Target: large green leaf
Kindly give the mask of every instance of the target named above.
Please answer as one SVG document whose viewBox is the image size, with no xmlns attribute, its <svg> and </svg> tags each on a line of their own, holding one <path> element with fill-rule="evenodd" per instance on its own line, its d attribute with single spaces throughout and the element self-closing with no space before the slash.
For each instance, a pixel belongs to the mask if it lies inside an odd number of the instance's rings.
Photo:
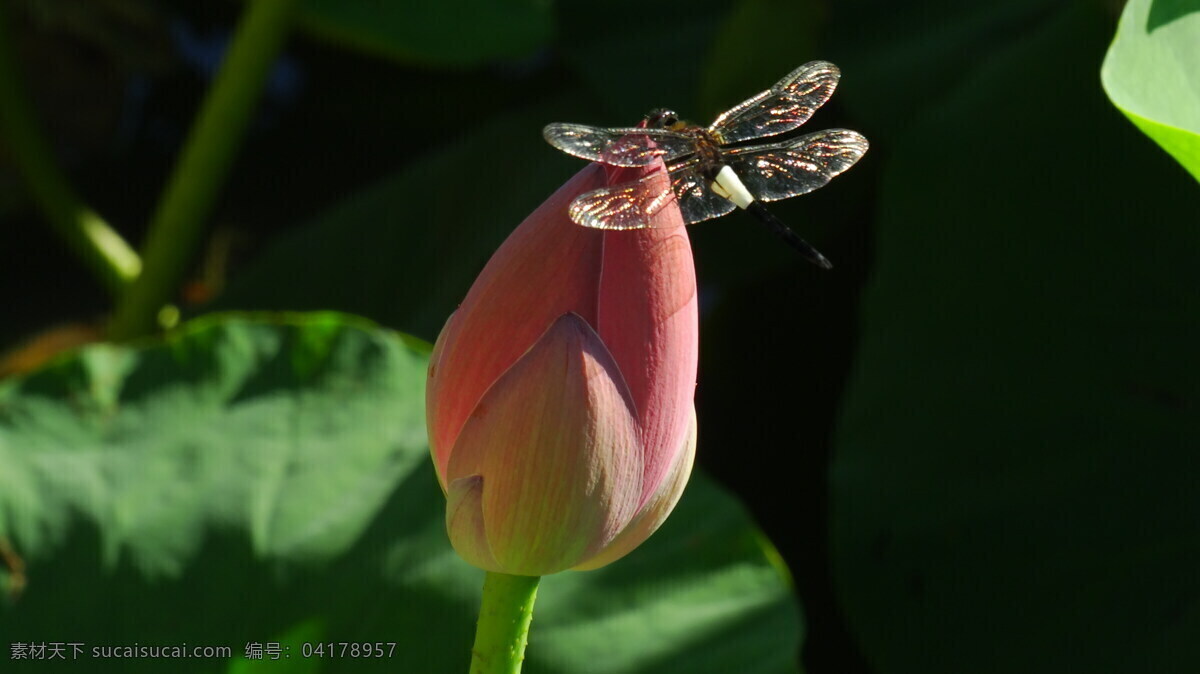
<svg viewBox="0 0 1200 674">
<path fill-rule="evenodd" d="M 1103 85 L 1112 102 L 1140 129 L 1179 161 L 1196 179 L 1200 181 L 1200 0 L 1130 0 L 1125 7 L 1113 42 L 1107 54 L 1101 72 Z"/>
<path fill-rule="evenodd" d="M 833 558 L 840 600 L 863 651 L 880 674 L 943 672 L 1200 672 L 1200 533 L 1197 521 L 1200 373 L 1200 230 L 1200 192 L 1186 175 L 1135 133 L 1108 105 L 1093 75 L 1110 26 L 1096 4 L 1070 3 L 981 60 L 968 79 L 921 113 L 891 147 L 880 201 L 875 274 L 865 293 L 860 349 L 839 429 L 833 475 Z"/>
<path fill-rule="evenodd" d="M 435 66 L 470 66 L 493 60 L 526 57 L 549 40 L 553 32 L 552 5 L 549 0 L 471 0 L 467 2 L 440 2 L 436 0 L 385 2 L 362 0 L 303 0 L 300 11 L 300 24 L 316 34 L 353 47 L 408 63 Z"/>
<path fill-rule="evenodd" d="M 135 346 L 94 345 L 33 375 L 0 385 L 0 541 L 9 552 L 0 568 L 0 632 L 7 642 L 76 642 L 85 646 L 77 661 L 28 663 L 40 671 L 165 671 L 162 660 L 94 658 L 93 647 L 116 645 L 230 646 L 234 658 L 172 660 L 169 671 L 370 671 L 465 672 L 483 574 L 454 555 L 442 527 L 444 502 L 428 459 L 422 416 L 427 346 L 359 320 L 330 313 L 282 316 L 216 315 L 187 324 L 164 341 Z M 799 631 L 797 609 L 772 551 L 737 503 L 698 476 L 666 527 L 627 559 L 596 572 L 550 576 L 540 589 L 526 672 L 556 672 L 793 672 Z M 376 659 L 304 658 L 304 642 L 397 642 L 393 656 Z M 290 657 L 274 663 L 241 660 L 246 644 L 280 642 Z"/>
</svg>

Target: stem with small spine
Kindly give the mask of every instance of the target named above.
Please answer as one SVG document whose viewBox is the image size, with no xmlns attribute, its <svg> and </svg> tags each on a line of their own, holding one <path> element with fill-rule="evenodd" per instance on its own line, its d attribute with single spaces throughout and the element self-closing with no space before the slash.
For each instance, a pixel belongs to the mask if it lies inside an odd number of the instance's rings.
<svg viewBox="0 0 1200 674">
<path fill-rule="evenodd" d="M 522 667 L 534 602 L 540 577 L 520 576 L 488 572 L 485 578 L 483 594 L 469 674 L 519 674 Z"/>
</svg>

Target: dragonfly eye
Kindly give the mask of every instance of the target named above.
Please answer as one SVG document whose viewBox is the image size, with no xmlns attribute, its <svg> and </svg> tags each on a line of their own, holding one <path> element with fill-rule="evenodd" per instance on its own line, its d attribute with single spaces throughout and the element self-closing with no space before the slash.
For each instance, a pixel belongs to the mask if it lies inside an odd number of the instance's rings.
<svg viewBox="0 0 1200 674">
<path fill-rule="evenodd" d="M 647 126 L 650 128 L 669 129 L 679 122 L 679 117 L 674 111 L 663 108 L 658 108 L 651 111 L 646 117 Z"/>
</svg>

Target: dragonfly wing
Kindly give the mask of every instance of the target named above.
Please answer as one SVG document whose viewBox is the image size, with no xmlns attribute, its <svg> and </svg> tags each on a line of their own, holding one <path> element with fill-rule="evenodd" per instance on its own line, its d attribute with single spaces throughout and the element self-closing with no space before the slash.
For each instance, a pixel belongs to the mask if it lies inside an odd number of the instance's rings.
<svg viewBox="0 0 1200 674">
<path fill-rule="evenodd" d="M 708 131 L 722 144 L 730 144 L 791 131 L 803 124 L 831 97 L 840 77 L 840 71 L 834 64 L 822 61 L 814 61 L 799 67 L 770 88 L 747 100 L 722 114 L 709 126 Z"/>
<path fill-rule="evenodd" d="M 834 177 L 851 167 L 868 149 L 867 139 L 855 131 L 840 129 L 830 129 L 804 135 L 792 141 L 776 144 L 733 148 L 723 151 L 724 159 L 755 197 L 764 202 L 775 201 L 810 192 L 824 186 Z"/>
<path fill-rule="evenodd" d="M 672 166 L 670 173 L 657 172 L 637 181 L 606 187 L 583 194 L 576 198 L 569 207 L 569 215 L 574 222 L 587 227 L 609 230 L 621 230 L 651 228 L 656 226 L 656 214 L 672 203 L 678 204 L 685 224 L 692 224 L 724 215 L 737 208 L 732 202 L 712 192 L 698 170 L 696 160 L 692 159 Z"/>
<path fill-rule="evenodd" d="M 658 171 L 638 181 L 609 186 L 585 193 L 573 200 L 568 209 L 570 218 L 576 223 L 586 227 L 608 230 L 644 229 L 653 226 L 654 216 L 675 199 L 668 173 Z"/>
<path fill-rule="evenodd" d="M 695 141 L 684 135 L 664 129 L 638 128 L 603 128 L 577 124 L 555 123 L 545 126 L 543 136 L 551 145 L 568 154 L 584 159 L 621 167 L 642 167 L 651 165 L 658 157 L 669 163 L 695 151 Z"/>
<path fill-rule="evenodd" d="M 709 186 L 710 181 L 704 178 L 699 171 L 693 167 L 684 169 L 672 169 L 671 173 L 673 190 L 679 203 L 686 224 L 693 224 L 728 214 L 736 208 L 733 202 L 713 192 Z"/>
</svg>

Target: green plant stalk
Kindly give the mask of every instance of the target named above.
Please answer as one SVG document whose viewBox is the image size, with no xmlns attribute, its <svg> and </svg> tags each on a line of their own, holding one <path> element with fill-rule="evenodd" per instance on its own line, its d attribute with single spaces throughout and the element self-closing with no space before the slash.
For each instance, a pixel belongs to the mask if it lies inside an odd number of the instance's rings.
<svg viewBox="0 0 1200 674">
<path fill-rule="evenodd" d="M 143 271 L 120 298 L 108 332 L 113 339 L 126 339 L 154 331 L 158 313 L 173 297 L 182 282 L 202 236 L 205 222 L 251 119 L 272 66 L 286 35 L 295 0 L 247 0 L 244 12 L 220 69 L 199 113 L 153 217 L 142 249 Z"/>
<path fill-rule="evenodd" d="M 540 577 L 519 576 L 488 572 L 485 578 L 483 593 L 469 674 L 519 674 L 522 666 L 532 612 Z"/>
<path fill-rule="evenodd" d="M 96 213 L 86 206 L 75 193 L 55 162 L 49 145 L 38 126 L 32 106 L 26 96 L 14 58 L 15 45 L 12 41 L 5 8 L 0 4 L 0 135 L 10 159 L 26 185 L 31 198 L 53 229 L 85 263 L 114 297 L 119 297 L 121 293 L 139 274 L 142 262 L 131 246 Z"/>
</svg>

